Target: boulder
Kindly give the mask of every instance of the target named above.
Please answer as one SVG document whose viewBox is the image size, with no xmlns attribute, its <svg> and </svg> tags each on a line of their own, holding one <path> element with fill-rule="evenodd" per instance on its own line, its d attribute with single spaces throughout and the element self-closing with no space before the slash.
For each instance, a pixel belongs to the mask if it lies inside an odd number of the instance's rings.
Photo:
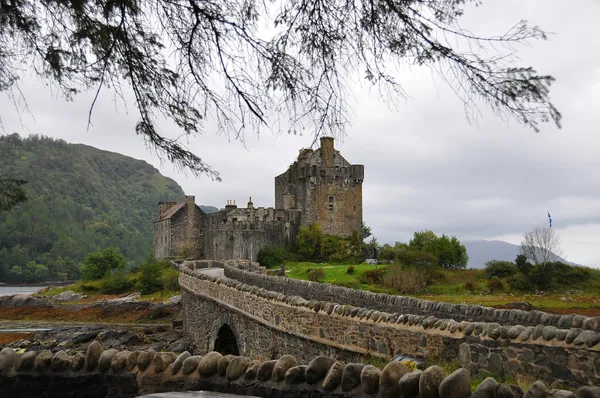
<svg viewBox="0 0 600 398">
<path fill-rule="evenodd" d="M 441 367 L 435 365 L 426 369 L 421 375 L 419 382 L 419 389 L 421 398 L 434 398 L 439 396 L 439 387 L 444 378 L 445 374 Z"/>
<path fill-rule="evenodd" d="M 295 366 L 287 370 L 284 376 L 284 379 L 287 384 L 297 384 L 302 383 L 306 380 L 305 375 L 306 370 L 307 366 L 305 364 L 300 366 Z"/>
<path fill-rule="evenodd" d="M 86 295 L 80 293 L 76 293 L 73 291 L 67 290 L 55 296 L 54 295 L 54 300 L 57 301 L 61 302 L 74 301 L 80 300 L 87 297 Z"/>
<path fill-rule="evenodd" d="M 553 389 L 548 392 L 548 398 L 576 398 L 575 394 L 573 392 L 566 390 Z"/>
<path fill-rule="evenodd" d="M 325 377 L 330 368 L 336 361 L 332 358 L 324 356 L 318 356 L 311 361 L 307 367 L 306 372 L 306 380 L 308 384 L 313 384 Z"/>
<path fill-rule="evenodd" d="M 498 389 L 499 385 L 495 379 L 490 376 L 482 381 L 472 394 L 472 398 L 494 398 Z"/>
<path fill-rule="evenodd" d="M 467 370 L 463 368 L 461 368 L 452 373 L 441 382 L 439 386 L 439 394 L 440 398 L 469 398 L 471 395 L 471 388 L 469 374 Z"/>
<path fill-rule="evenodd" d="M 361 372 L 361 377 L 362 391 L 366 394 L 374 394 L 378 392 L 381 372 L 379 369 L 371 365 L 365 365 Z"/>
<path fill-rule="evenodd" d="M 359 386 L 361 381 L 360 382 L 361 373 L 365 365 L 358 363 L 350 363 L 345 366 L 343 371 L 341 385 L 343 391 L 349 391 Z"/>
<path fill-rule="evenodd" d="M 71 368 L 73 371 L 77 371 L 84 368 L 85 364 L 85 360 L 86 356 L 81 352 L 76 352 L 71 358 Z"/>
<path fill-rule="evenodd" d="M 49 367 L 51 363 L 53 355 L 51 351 L 49 350 L 44 350 L 39 353 L 35 359 L 34 366 L 34 367 L 36 371 L 40 371 L 45 369 Z"/>
<path fill-rule="evenodd" d="M 546 386 L 543 382 L 538 380 L 531 384 L 525 393 L 523 398 L 547 398 L 548 392 L 548 390 Z"/>
<path fill-rule="evenodd" d="M 190 349 L 191 343 L 192 342 L 188 339 L 183 338 L 185 339 L 180 339 L 173 342 L 167 345 L 167 350 L 170 352 L 181 353 Z"/>
<path fill-rule="evenodd" d="M 419 386 L 422 370 L 416 370 L 405 374 L 400 378 L 399 383 L 399 388 L 401 392 L 401 397 L 406 398 L 419 398 Z"/>
<path fill-rule="evenodd" d="M 138 355 L 137 360 L 137 365 L 139 370 L 144 372 L 153 361 L 156 354 L 156 352 L 153 348 L 148 350 L 143 351 Z"/>
<path fill-rule="evenodd" d="M 236 357 L 233 355 L 226 355 L 222 357 L 218 360 L 217 367 L 217 373 L 221 376 L 225 376 L 226 372 L 228 366 L 230 361 Z"/>
<path fill-rule="evenodd" d="M 243 375 L 244 375 L 251 362 L 250 358 L 245 357 L 241 356 L 237 356 L 232 358 L 227 367 L 226 372 L 226 377 L 228 381 L 232 381 L 237 379 Z"/>
<path fill-rule="evenodd" d="M 111 365 L 113 357 L 119 352 L 117 349 L 108 349 L 110 350 L 103 351 L 98 361 L 98 363 L 97 368 L 102 372 L 104 372 L 111 368 Z"/>
<path fill-rule="evenodd" d="M 111 368 L 114 373 L 120 372 L 121 371 L 127 367 L 129 355 L 132 353 L 129 351 L 121 351 L 114 355 L 111 361 Z"/>
<path fill-rule="evenodd" d="M 342 362 L 336 361 L 330 368 L 322 383 L 322 388 L 327 391 L 331 391 L 338 387 L 341 382 L 344 369 L 344 365 Z"/>
<path fill-rule="evenodd" d="M 523 394 L 523 391 L 517 386 L 505 384 L 501 384 L 496 391 L 496 393 L 495 398 L 522 398 Z"/>
<path fill-rule="evenodd" d="M 260 381 L 266 381 L 271 379 L 274 367 L 278 361 L 276 360 L 269 360 L 271 361 L 267 361 L 260 364 L 257 371 L 257 379 Z"/>
<path fill-rule="evenodd" d="M 71 359 L 68 354 L 64 351 L 63 352 L 62 350 L 57 352 L 54 356 L 51 361 L 51 369 L 54 371 L 61 371 L 66 370 L 71 367 Z"/>
<path fill-rule="evenodd" d="M 183 351 L 177 358 L 173 363 L 172 370 L 171 368 L 172 374 L 176 374 L 181 368 L 186 358 L 192 357 L 190 353 L 186 351 Z"/>
<path fill-rule="evenodd" d="M 600 398 L 600 386 L 586 386 L 579 388 L 577 396 L 579 398 Z"/>
<path fill-rule="evenodd" d="M 85 369 L 89 371 L 95 369 L 97 365 L 103 350 L 101 345 L 97 341 L 93 341 L 88 347 L 86 352 L 85 365 Z"/>
<path fill-rule="evenodd" d="M 33 351 L 28 351 L 21 355 L 19 362 L 17 366 L 17 370 L 30 370 L 34 368 L 34 365 L 37 354 Z M 0 370 L 0 375 L 4 372 Z"/>
<path fill-rule="evenodd" d="M 15 371 L 19 362 L 19 356 L 12 348 L 4 347 L 0 352 L 0 375 L 4 376 L 13 374 Z"/>
<path fill-rule="evenodd" d="M 194 372 L 198 366 L 202 357 L 200 356 L 190 356 L 183 361 L 182 368 L 182 373 L 186 375 L 190 374 Z"/>
<path fill-rule="evenodd" d="M 160 373 L 166 370 L 168 366 L 176 360 L 176 356 L 174 353 L 166 352 L 159 352 L 154 356 L 153 363 L 153 368 L 155 373 Z"/>
<path fill-rule="evenodd" d="M 380 379 L 380 385 L 379 389 L 381 393 L 381 398 L 392 398 L 400 395 L 399 381 L 403 375 L 410 372 L 410 369 L 405 365 L 398 361 L 394 361 L 387 364 L 384 368 L 381 374 Z"/>
<path fill-rule="evenodd" d="M 218 364 L 220 359 L 223 358 L 222 354 L 213 351 L 206 354 L 200 361 L 198 365 L 198 372 L 201 377 L 209 377 L 218 372 Z"/>
<path fill-rule="evenodd" d="M 287 370 L 297 365 L 297 361 L 295 357 L 290 355 L 284 355 L 277 361 L 273 369 L 271 379 L 276 382 L 283 381 L 285 377 Z"/>
</svg>

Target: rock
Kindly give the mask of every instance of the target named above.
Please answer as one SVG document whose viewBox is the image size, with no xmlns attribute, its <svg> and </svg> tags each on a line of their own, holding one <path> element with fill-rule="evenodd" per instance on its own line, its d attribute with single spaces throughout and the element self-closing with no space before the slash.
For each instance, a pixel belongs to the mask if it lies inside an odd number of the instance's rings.
<svg viewBox="0 0 600 398">
<path fill-rule="evenodd" d="M 170 352 L 180 353 L 189 350 L 191 345 L 191 341 L 187 339 L 179 339 L 167 345 L 167 350 Z"/>
<path fill-rule="evenodd" d="M 176 357 L 174 353 L 166 352 L 159 352 L 154 356 L 153 363 L 153 368 L 155 373 L 160 373 L 166 370 L 169 365 L 175 361 Z"/>
<path fill-rule="evenodd" d="M 271 379 L 276 382 L 284 380 L 285 374 L 287 370 L 297 365 L 297 361 L 295 357 L 290 355 L 284 355 L 278 360 L 273 369 Z"/>
<path fill-rule="evenodd" d="M 53 355 L 51 351 L 49 350 L 42 350 L 37 356 L 34 363 L 34 367 L 36 371 L 41 371 L 49 367 L 50 366 Z"/>
<path fill-rule="evenodd" d="M 415 398 L 419 397 L 419 387 L 420 379 L 422 372 L 421 370 L 416 370 L 405 374 L 400 378 L 399 383 L 399 388 L 401 392 L 401 397 L 406 398 Z"/>
<path fill-rule="evenodd" d="M 495 398 L 522 398 L 523 394 L 523 392 L 518 386 L 503 384 L 501 384 L 496 391 L 496 395 Z"/>
<path fill-rule="evenodd" d="M 271 379 L 273 370 L 275 366 L 278 361 L 276 360 L 269 360 L 271 361 L 267 361 L 260 364 L 257 373 L 257 379 L 260 381 L 266 381 Z"/>
<path fill-rule="evenodd" d="M 579 398 L 600 398 L 600 387 L 598 386 L 585 386 L 579 388 L 577 396 Z"/>
<path fill-rule="evenodd" d="M 4 376 L 13 374 L 15 371 L 19 362 L 19 356 L 12 348 L 4 347 L 0 352 L 0 375 Z"/>
<path fill-rule="evenodd" d="M 586 346 L 589 341 L 591 345 L 587 345 L 590 347 L 594 345 L 599 341 L 600 341 L 599 337 L 595 332 L 587 330 L 586 330 L 582 332 L 574 339 L 573 344 L 577 345 L 581 345 L 586 344 Z"/>
<path fill-rule="evenodd" d="M 202 358 L 201 356 L 190 356 L 183 361 L 182 368 L 182 373 L 186 375 L 194 372 L 198 366 L 199 363 Z"/>
<path fill-rule="evenodd" d="M 538 380 L 531 384 L 525 393 L 523 397 L 524 398 L 546 398 L 548 393 L 547 387 L 546 386 L 543 382 Z"/>
<path fill-rule="evenodd" d="M 379 389 L 381 393 L 381 398 L 392 398 L 400 395 L 399 381 L 403 375 L 410 372 L 410 368 L 399 362 L 395 361 L 387 364 L 384 368 L 381 374 L 380 379 L 380 384 Z"/>
<path fill-rule="evenodd" d="M 135 352 L 131 352 L 127 359 L 127 370 L 130 371 L 135 367 L 136 367 L 138 362 L 138 358 L 140 354 L 140 351 L 133 351 Z"/>
<path fill-rule="evenodd" d="M 89 371 L 95 369 L 97 365 L 103 350 L 101 345 L 97 341 L 93 341 L 88 347 L 86 352 L 85 365 L 85 369 Z"/>
<path fill-rule="evenodd" d="M 342 376 L 341 386 L 343 391 L 349 391 L 359 386 L 360 384 L 360 378 L 362 370 L 365 365 L 357 363 L 350 363 L 345 366 Z"/>
<path fill-rule="evenodd" d="M 35 359 L 37 354 L 33 351 L 28 351 L 21 355 L 19 362 L 17 366 L 17 370 L 30 370 L 34 368 Z M 0 374 L 4 373 L 1 369 Z"/>
<path fill-rule="evenodd" d="M 545 341 L 549 341 L 555 338 L 556 334 L 557 328 L 553 326 L 546 326 L 542 331 L 542 336 Z"/>
<path fill-rule="evenodd" d="M 439 394 L 440 398 L 469 398 L 471 395 L 471 388 L 469 375 L 466 369 L 462 368 L 452 373 L 441 382 L 439 386 Z"/>
<path fill-rule="evenodd" d="M 473 392 L 472 398 L 492 398 L 496 395 L 496 391 L 498 388 L 498 382 L 491 377 L 488 377 L 481 382 Z"/>
<path fill-rule="evenodd" d="M 244 375 L 249 366 L 250 366 L 251 362 L 250 358 L 240 356 L 236 356 L 231 359 L 227 367 L 225 375 L 228 381 L 232 381 L 237 379 L 243 375 Z"/>
<path fill-rule="evenodd" d="M 138 370 L 145 371 L 148 367 L 153 361 L 156 354 L 156 352 L 153 348 L 148 350 L 143 351 L 138 355 L 137 362 Z"/>
<path fill-rule="evenodd" d="M 51 369 L 54 371 L 62 371 L 67 369 L 71 367 L 71 360 L 69 356 L 66 352 L 61 350 L 57 352 L 54 356 L 51 361 Z"/>
<path fill-rule="evenodd" d="M 190 353 L 186 351 L 183 351 L 177 358 L 173 363 L 172 370 L 171 368 L 172 374 L 176 374 L 181 368 L 186 358 L 192 357 Z"/>
<path fill-rule="evenodd" d="M 318 356 L 311 361 L 307 367 L 306 372 L 306 380 L 308 384 L 313 384 L 325 377 L 330 368 L 336 361 L 332 358 L 324 356 Z"/>
<path fill-rule="evenodd" d="M 70 338 L 70 343 L 73 344 L 78 344 L 85 343 L 97 337 L 99 333 L 99 331 L 95 330 L 97 331 L 91 331 L 75 333 L 71 339 Z"/>
<path fill-rule="evenodd" d="M 573 392 L 565 390 L 553 389 L 548 392 L 548 398 L 576 398 L 575 394 Z"/>
<path fill-rule="evenodd" d="M 108 348 L 122 348 L 134 345 L 139 343 L 140 339 L 138 335 L 131 331 L 127 331 L 111 330 L 102 334 L 101 338 L 103 347 Z"/>
<path fill-rule="evenodd" d="M 331 391 L 338 387 L 341 382 L 344 369 L 344 365 L 342 362 L 336 361 L 330 368 L 322 383 L 323 389 L 327 391 Z"/>
<path fill-rule="evenodd" d="M 236 357 L 233 355 L 226 355 L 222 357 L 218 360 L 217 367 L 217 373 L 221 376 L 225 376 L 226 372 L 228 366 L 230 361 Z"/>
<path fill-rule="evenodd" d="M 568 332 L 565 339 L 565 342 L 569 344 L 573 343 L 574 340 L 582 333 L 582 329 L 574 328 L 573 328 L 568 331 Z M 577 318 L 577 316 L 573 318 Z"/>
<path fill-rule="evenodd" d="M 85 364 L 85 356 L 86 355 L 81 352 L 76 352 L 71 358 L 71 368 L 73 371 L 77 371 L 84 368 Z"/>
<path fill-rule="evenodd" d="M 201 377 L 209 377 L 216 373 L 217 373 L 219 360 L 223 357 L 222 354 L 213 351 L 205 355 L 200 361 L 198 365 L 198 372 Z"/>
<path fill-rule="evenodd" d="M 305 365 L 301 365 L 299 366 L 295 366 L 287 370 L 284 376 L 284 379 L 287 384 L 298 384 L 303 383 L 306 379 L 305 375 L 307 366 Z"/>
<path fill-rule="evenodd" d="M 129 356 L 132 353 L 129 351 L 121 351 L 114 355 L 111 361 L 111 368 L 114 373 L 117 373 L 121 371 L 127 367 L 128 360 Z"/>
<path fill-rule="evenodd" d="M 113 357 L 119 352 L 117 349 L 111 349 L 103 351 L 98 362 L 97 368 L 102 372 L 104 372 L 111 368 L 111 365 Z"/>
<path fill-rule="evenodd" d="M 367 365 L 363 367 L 361 373 L 361 377 L 362 391 L 366 394 L 374 394 L 378 392 L 381 373 L 381 370 L 371 365 Z"/>
<path fill-rule="evenodd" d="M 54 300 L 57 301 L 61 302 L 74 301 L 80 300 L 87 297 L 86 295 L 78 293 L 76 293 L 73 291 L 67 290 L 55 296 L 54 295 Z"/>
<path fill-rule="evenodd" d="M 253 360 L 250 364 L 244 375 L 244 379 L 247 380 L 255 380 L 257 375 L 259 366 L 260 366 L 260 362 L 257 360 Z"/>
<path fill-rule="evenodd" d="M 168 300 L 167 305 L 177 305 L 181 303 L 181 295 L 177 295 L 172 297 Z"/>
<path fill-rule="evenodd" d="M 439 387 L 445 376 L 443 371 L 441 367 L 435 365 L 426 369 L 421 375 L 419 382 L 419 389 L 421 398 L 433 398 L 439 396 Z"/>
</svg>

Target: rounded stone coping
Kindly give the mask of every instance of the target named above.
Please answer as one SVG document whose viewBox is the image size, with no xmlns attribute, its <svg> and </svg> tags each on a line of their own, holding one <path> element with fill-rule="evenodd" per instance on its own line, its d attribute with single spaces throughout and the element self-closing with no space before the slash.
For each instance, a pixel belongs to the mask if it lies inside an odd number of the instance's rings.
<svg viewBox="0 0 600 398">
<path fill-rule="evenodd" d="M 348 300 L 349 304 L 358 302 L 363 303 L 368 301 L 370 309 L 389 312 L 399 308 L 404 312 L 423 315 L 433 315 L 439 318 L 450 318 L 460 321 L 479 321 L 499 323 L 506 326 L 522 325 L 527 326 L 552 326 L 562 329 L 568 329 L 575 328 L 600 332 L 600 317 L 588 317 L 576 314 L 558 315 L 535 310 L 531 311 L 512 309 L 499 309 L 478 305 L 456 304 L 444 302 L 427 300 L 406 296 L 400 296 L 352 289 L 327 283 L 322 283 L 254 273 L 224 264 L 224 274 L 229 278 L 238 280 L 248 284 L 284 292 L 288 289 L 304 291 L 310 296 L 340 297 Z"/>
<path fill-rule="evenodd" d="M 89 366 L 73 366 L 82 353 L 69 356 L 63 350 L 51 355 L 48 362 L 56 365 L 36 368 L 20 366 L 22 361 L 36 362 L 39 355 L 32 351 L 19 354 L 9 347 L 0 351 L 0 375 L 5 379 L 17 378 L 21 373 L 34 381 L 36 373 L 43 377 L 41 381 L 48 380 L 47 374 L 56 374 L 65 377 L 82 377 L 89 374 L 120 375 L 135 375 L 140 390 L 157 389 L 164 391 L 164 386 L 175 381 L 182 381 L 192 390 L 195 382 L 206 379 L 217 385 L 229 385 L 235 383 L 245 386 L 266 386 L 284 391 L 296 391 L 300 395 L 307 390 L 321 397 L 335 392 L 351 396 L 364 395 L 382 397 L 401 396 L 415 396 L 425 398 L 469 398 L 471 393 L 469 372 L 462 368 L 447 376 L 439 366 L 433 365 L 424 370 L 413 370 L 408 363 L 390 362 L 381 370 L 373 366 L 353 363 L 346 364 L 326 356 L 318 356 L 305 365 L 300 365 L 293 356 L 286 355 L 277 360 L 263 362 L 242 356 L 224 355 L 217 352 L 210 352 L 204 355 L 192 356 L 188 353 L 157 352 L 150 350 L 139 352 L 108 350 L 104 351 L 98 341 L 93 341 L 85 355 L 85 361 Z M 474 393 L 478 398 L 494 398 L 500 388 L 517 388 L 506 384 L 498 384 L 490 377 L 482 382 Z M 528 393 L 547 392 L 549 396 L 558 395 L 568 398 L 575 398 L 575 394 L 565 390 L 549 390 L 543 382 L 538 380 L 529 386 Z M 597 398 L 600 393 L 600 387 L 581 386 L 577 394 L 579 398 Z M 98 354 L 101 359 L 95 364 Z"/>
<path fill-rule="evenodd" d="M 409 314 L 391 313 L 336 303 L 311 300 L 307 300 L 298 296 L 287 296 L 282 293 L 267 290 L 253 285 L 249 285 L 234 279 L 216 277 L 182 267 L 178 267 L 183 274 L 230 288 L 246 294 L 296 307 L 302 307 L 312 311 L 350 318 L 356 318 L 361 321 L 370 321 L 378 324 L 403 325 L 414 327 L 421 327 L 425 330 L 433 330 L 459 334 L 497 340 L 510 340 L 520 343 L 540 343 L 549 345 L 553 342 L 559 344 L 565 344 L 588 350 L 600 351 L 600 333 L 579 328 L 559 329 L 554 326 L 538 325 L 534 327 L 518 325 L 510 326 L 504 326 L 496 322 L 473 322 L 463 321 L 459 322 L 453 319 L 441 319 L 431 315 L 427 316 Z M 185 285 L 185 281 L 180 279 L 180 283 Z"/>
</svg>

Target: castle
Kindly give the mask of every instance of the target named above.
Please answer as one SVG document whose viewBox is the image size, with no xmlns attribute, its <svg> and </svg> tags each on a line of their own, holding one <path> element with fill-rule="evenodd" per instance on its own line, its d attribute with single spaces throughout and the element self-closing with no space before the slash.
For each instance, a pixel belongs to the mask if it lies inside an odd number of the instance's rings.
<svg viewBox="0 0 600 398">
<path fill-rule="evenodd" d="M 159 214 L 154 223 L 154 257 L 158 259 L 173 258 L 181 256 L 212 260 L 245 259 L 256 260 L 258 252 L 265 246 L 286 247 L 294 240 L 301 226 L 308 226 L 316 222 L 321 226 L 324 233 L 345 237 L 362 230 L 362 184 L 364 177 L 364 165 L 351 165 L 334 147 L 334 138 L 322 136 L 319 149 L 301 149 L 297 159 L 285 172 L 275 178 L 275 208 L 254 207 L 250 197 L 246 208 L 238 208 L 233 200 L 228 200 L 225 208 L 217 212 L 208 214 L 195 204 L 195 196 L 186 196 L 185 202 L 159 202 Z"/>
</svg>

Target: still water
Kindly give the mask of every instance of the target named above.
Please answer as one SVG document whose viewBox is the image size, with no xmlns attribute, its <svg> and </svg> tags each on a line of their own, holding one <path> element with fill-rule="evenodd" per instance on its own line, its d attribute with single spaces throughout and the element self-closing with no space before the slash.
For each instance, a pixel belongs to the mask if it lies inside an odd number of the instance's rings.
<svg viewBox="0 0 600 398">
<path fill-rule="evenodd" d="M 0 285 L 0 296 L 3 296 L 17 294 L 23 294 L 27 295 L 32 294 L 46 287 L 47 286 L 16 286 L 4 285 Z"/>
</svg>

